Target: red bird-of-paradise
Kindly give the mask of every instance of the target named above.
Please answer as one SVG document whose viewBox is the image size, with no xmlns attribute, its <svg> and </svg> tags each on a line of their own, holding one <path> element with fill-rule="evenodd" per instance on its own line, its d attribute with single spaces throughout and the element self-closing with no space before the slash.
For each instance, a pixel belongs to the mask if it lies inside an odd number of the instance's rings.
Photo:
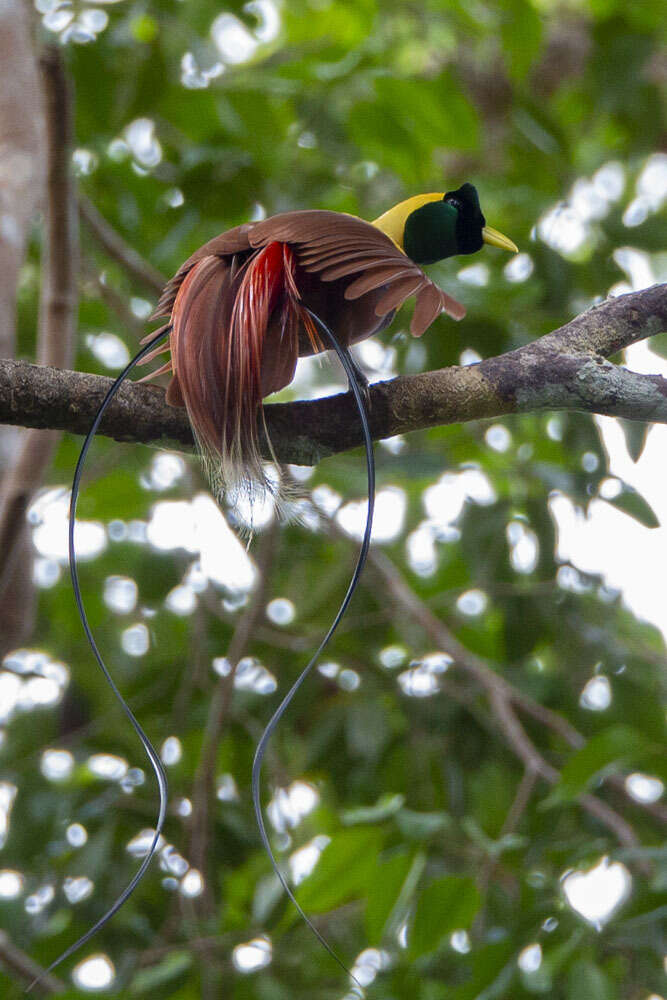
<svg viewBox="0 0 667 1000">
<path fill-rule="evenodd" d="M 460 321 L 466 308 L 432 282 L 419 265 L 480 250 L 484 243 L 516 252 L 514 242 L 486 225 L 474 185 L 465 184 L 456 191 L 418 195 L 403 201 L 370 223 L 352 215 L 318 210 L 289 212 L 232 229 L 206 243 L 184 263 L 166 287 L 152 318 L 169 317 L 169 341 L 148 354 L 144 362 L 167 350 L 171 357 L 156 373 L 173 372 L 166 400 L 185 407 L 201 448 L 220 471 L 220 484 L 265 482 L 259 445 L 258 419 L 263 398 L 291 383 L 299 357 L 328 349 L 309 313 L 315 313 L 331 330 L 343 349 L 375 334 L 390 324 L 398 308 L 411 296 L 417 298 L 410 329 L 419 338 L 442 311 Z"/>
<path fill-rule="evenodd" d="M 466 308 L 432 282 L 421 267 L 452 256 L 476 253 L 486 244 L 517 253 L 515 243 L 486 224 L 475 187 L 467 182 L 454 191 L 419 195 L 406 199 L 370 223 L 349 214 L 318 210 L 287 212 L 259 222 L 240 225 L 209 241 L 190 257 L 167 284 L 152 318 L 167 318 L 167 323 L 149 337 L 106 394 L 82 447 L 74 477 L 70 507 L 69 550 L 73 588 L 84 628 L 97 662 L 146 751 L 158 783 L 160 799 L 159 815 L 150 849 L 133 878 L 105 914 L 49 967 L 48 972 L 90 939 L 117 912 L 138 885 L 158 847 L 166 813 L 167 780 L 160 758 L 112 679 L 91 633 L 80 590 L 74 544 L 76 507 L 84 461 L 99 424 L 114 395 L 133 368 L 169 351 L 169 359 L 148 378 L 166 372 L 173 374 L 165 397 L 173 406 L 185 406 L 216 494 L 232 487 L 253 491 L 257 486 L 277 492 L 265 476 L 260 448 L 263 399 L 292 382 L 298 358 L 333 348 L 341 359 L 357 403 L 364 432 L 368 470 L 369 502 L 365 533 L 355 571 L 341 606 L 320 646 L 280 703 L 258 743 L 252 774 L 253 802 L 262 841 L 285 891 L 329 953 L 348 972 L 300 907 L 273 856 L 260 805 L 261 764 L 272 732 L 339 624 L 357 585 L 370 543 L 374 493 L 374 468 L 363 378 L 348 352 L 350 346 L 387 328 L 406 299 L 416 298 L 410 329 L 413 336 L 421 336 L 442 312 L 460 321 Z"/>
</svg>

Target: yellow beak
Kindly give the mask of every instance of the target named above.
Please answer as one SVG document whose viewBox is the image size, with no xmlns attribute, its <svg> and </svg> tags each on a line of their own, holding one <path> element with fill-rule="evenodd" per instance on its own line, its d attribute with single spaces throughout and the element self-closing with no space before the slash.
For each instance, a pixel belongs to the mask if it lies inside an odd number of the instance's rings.
<svg viewBox="0 0 667 1000">
<path fill-rule="evenodd" d="M 514 253 L 518 253 L 518 249 L 513 241 L 492 227 L 487 226 L 482 229 L 482 235 L 484 243 Z"/>
</svg>

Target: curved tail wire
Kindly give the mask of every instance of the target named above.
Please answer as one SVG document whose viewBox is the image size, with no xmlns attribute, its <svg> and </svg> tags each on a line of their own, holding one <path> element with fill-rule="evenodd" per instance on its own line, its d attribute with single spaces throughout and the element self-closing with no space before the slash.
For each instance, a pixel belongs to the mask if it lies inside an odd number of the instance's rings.
<svg viewBox="0 0 667 1000">
<path fill-rule="evenodd" d="M 165 821 L 168 790 L 166 774 L 158 754 L 118 688 L 105 664 L 91 630 L 84 605 L 79 582 L 74 537 L 76 510 L 85 459 L 105 412 L 122 384 L 132 370 L 155 346 L 169 335 L 170 324 L 161 329 L 135 356 L 116 379 L 106 394 L 84 441 L 75 470 L 72 487 L 69 516 L 69 565 L 75 600 L 84 631 L 96 660 L 108 684 L 135 731 L 148 757 L 157 781 L 159 792 L 159 813 L 150 849 L 132 879 L 113 904 L 95 924 L 48 966 L 41 975 L 31 983 L 25 992 L 29 992 L 49 973 L 91 939 L 115 914 L 124 904 L 138 885 L 154 857 Z"/>
<path fill-rule="evenodd" d="M 284 697 L 266 727 L 256 749 L 252 771 L 252 796 L 255 815 L 263 846 L 269 857 L 273 869 L 287 895 L 304 921 L 331 957 L 352 979 L 363 997 L 363 988 L 304 911 L 278 865 L 269 840 L 263 816 L 260 797 L 262 765 L 271 736 L 302 685 L 311 672 L 341 621 L 360 580 L 370 546 L 375 498 L 375 471 L 372 439 L 364 397 L 353 362 L 346 349 L 341 346 L 331 330 L 318 316 L 306 307 L 302 307 L 320 328 L 328 344 L 337 354 L 344 369 L 359 412 L 363 433 L 366 456 L 368 488 L 368 506 L 364 534 L 356 565 L 346 594 L 330 627 L 312 658 Z"/>
<path fill-rule="evenodd" d="M 74 596 L 85 633 L 96 660 L 108 684 L 138 736 L 153 769 L 159 789 L 159 813 L 150 849 L 130 882 L 113 904 L 89 930 L 63 952 L 28 988 L 28 993 L 49 973 L 91 939 L 115 914 L 124 904 L 138 885 L 154 857 L 165 821 L 168 791 L 166 775 L 158 754 L 116 685 L 104 662 L 90 627 L 81 594 L 74 541 L 76 509 L 85 459 L 105 412 L 127 376 L 169 333 L 169 325 L 160 330 L 131 360 L 106 393 L 82 447 L 73 478 L 69 524 L 69 562 Z M 365 528 L 357 563 L 346 594 L 330 627 L 312 658 L 285 696 L 269 722 L 257 746 L 252 768 L 252 799 L 260 836 L 274 871 L 287 895 L 307 925 L 331 957 L 353 979 L 362 997 L 363 989 L 301 907 L 279 867 L 271 847 L 264 820 L 260 801 L 262 763 L 271 737 L 281 719 L 332 637 L 344 615 L 360 580 L 370 546 L 375 498 L 375 472 L 372 440 L 364 398 L 352 360 L 326 324 L 314 313 L 302 306 L 321 330 L 330 346 L 337 354 L 345 371 L 359 412 L 365 444 L 368 486 L 368 508 Z"/>
</svg>

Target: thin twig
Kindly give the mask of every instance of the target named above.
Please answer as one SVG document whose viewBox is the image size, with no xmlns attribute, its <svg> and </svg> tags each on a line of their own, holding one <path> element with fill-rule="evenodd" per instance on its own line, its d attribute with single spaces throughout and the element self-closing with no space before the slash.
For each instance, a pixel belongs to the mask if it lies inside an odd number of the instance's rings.
<svg viewBox="0 0 667 1000">
<path fill-rule="evenodd" d="M 138 964 L 141 968 L 155 964 L 174 951 L 191 950 L 204 953 L 215 952 L 218 956 L 229 944 L 231 935 L 209 935 L 209 936 L 189 938 L 187 940 L 177 941 L 143 950 L 139 957 Z"/>
<path fill-rule="evenodd" d="M 230 711 L 233 692 L 235 672 L 239 661 L 243 656 L 264 610 L 271 564 L 274 556 L 278 533 L 276 521 L 262 537 L 257 559 L 259 580 L 248 605 L 239 618 L 227 650 L 227 658 L 231 665 L 231 673 L 218 681 L 211 700 L 203 739 L 202 748 L 193 784 L 193 815 L 190 854 L 191 863 L 206 876 L 208 869 L 207 855 L 210 836 L 210 804 L 214 796 L 214 783 L 218 748 L 224 725 Z M 210 881 L 205 877 L 206 885 Z"/>
<path fill-rule="evenodd" d="M 500 832 L 499 839 L 506 837 L 515 832 L 526 809 L 537 780 L 537 775 L 531 770 L 527 768 L 524 771 L 516 793 Z"/>
<path fill-rule="evenodd" d="M 498 838 L 501 841 L 515 832 L 528 805 L 538 779 L 536 772 L 531 768 L 525 767 L 514 798 L 506 816 Z M 478 888 L 483 901 L 483 906 L 475 920 L 475 932 L 478 939 L 482 937 L 486 910 L 486 894 L 499 861 L 498 854 L 489 854 L 482 867 L 477 882 Z"/>
<path fill-rule="evenodd" d="M 143 321 L 136 317 L 129 307 L 127 298 L 110 285 L 104 282 L 90 262 L 86 261 L 82 265 L 82 276 L 84 280 L 84 291 L 89 294 L 93 294 L 102 299 L 105 304 L 115 312 L 120 322 L 138 339 L 142 337 L 145 331 L 145 325 Z"/>
<path fill-rule="evenodd" d="M 66 989 L 65 984 L 57 977 L 51 973 L 47 973 L 38 963 L 12 942 L 5 931 L 0 930 L 0 964 L 4 965 L 9 972 L 28 985 L 38 979 L 39 983 L 38 988 L 48 995 L 64 993 Z"/>
<path fill-rule="evenodd" d="M 412 614 L 441 650 L 449 654 L 460 667 L 472 675 L 486 693 L 495 720 L 503 736 L 526 770 L 553 785 L 560 781 L 560 772 L 544 758 L 525 731 L 514 710 L 513 704 L 537 718 L 553 730 L 576 740 L 575 746 L 581 746 L 585 741 L 581 735 L 555 713 L 539 705 L 500 676 L 483 660 L 465 648 L 422 602 L 385 554 L 373 549 L 368 561 L 381 575 L 391 596 Z M 635 847 L 639 842 L 630 824 L 611 807 L 593 795 L 584 792 L 578 799 L 581 806 L 610 830 L 624 847 Z M 631 800 L 634 807 L 641 804 Z"/>
<path fill-rule="evenodd" d="M 166 284 L 166 278 L 133 248 L 122 237 L 105 218 L 85 195 L 80 194 L 78 200 L 79 215 L 108 254 L 125 268 L 131 276 L 159 295 Z"/>
</svg>

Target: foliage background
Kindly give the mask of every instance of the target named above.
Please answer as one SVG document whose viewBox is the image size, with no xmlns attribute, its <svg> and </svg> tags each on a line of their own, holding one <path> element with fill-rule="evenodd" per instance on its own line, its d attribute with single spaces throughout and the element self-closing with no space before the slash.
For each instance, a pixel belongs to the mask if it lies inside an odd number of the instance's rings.
<svg viewBox="0 0 667 1000">
<path fill-rule="evenodd" d="M 329 658 L 359 675 L 355 690 L 314 675 L 274 737 L 267 782 L 284 786 L 298 778 L 317 787 L 320 803 L 279 843 L 281 859 L 322 833 L 332 839 L 300 896 L 337 952 L 350 963 L 366 948 L 385 948 L 393 961 L 369 989 L 369 996 L 434 1000 L 547 996 L 572 1000 L 644 1000 L 663 991 L 660 927 L 667 877 L 658 818 L 599 776 L 641 769 L 659 776 L 665 646 L 658 631 L 636 620 L 596 577 L 562 569 L 549 497 L 555 489 L 585 510 L 608 476 L 608 459 L 592 416 L 565 414 L 504 419 L 511 441 L 505 452 L 490 448 L 483 423 L 412 434 L 397 454 L 378 446 L 379 485 L 403 490 L 407 509 L 400 534 L 382 548 L 418 596 L 459 638 L 514 686 L 572 723 L 594 750 L 575 752 L 553 729 L 522 718 L 534 746 L 569 778 L 549 797 L 545 782 L 532 783 L 502 737 L 491 705 L 469 675 L 453 666 L 431 697 L 408 697 L 379 656 L 390 645 L 404 648 L 402 669 L 436 648 L 371 568 Z M 623 221 L 647 158 L 661 145 L 659 3 L 614 0 L 390 3 L 370 0 L 235 4 L 134 0 L 90 8 L 75 0 L 71 9 L 82 26 L 92 9 L 105 12 L 109 23 L 83 45 L 56 19 L 75 91 L 79 187 L 127 242 L 166 275 L 206 239 L 251 217 L 306 205 L 375 216 L 403 196 L 475 180 L 489 222 L 512 236 L 533 263 L 527 280 L 508 281 L 500 253 L 485 252 L 486 283 L 458 278 L 460 269 L 482 257 L 433 269 L 470 311 L 460 326 L 442 317 L 415 348 L 402 315 L 385 336 L 400 372 L 457 364 L 464 349 L 486 356 L 512 349 L 562 324 L 624 279 L 615 250 L 627 244 L 650 255 L 661 249 L 657 214 L 630 228 Z M 164 598 L 184 577 L 195 556 L 121 540 L 81 569 L 90 616 L 110 668 L 156 744 L 177 736 L 183 756 L 170 770 L 172 804 L 165 837 L 190 862 L 197 815 L 177 815 L 176 802 L 192 799 L 214 688 L 230 695 L 215 759 L 215 775 L 233 774 L 239 799 L 210 802 L 202 864 L 206 893 L 193 899 L 163 887 L 165 872 L 154 866 L 130 902 L 86 950 L 110 955 L 117 975 L 106 995 L 263 1000 L 342 997 L 346 980 L 277 892 L 251 816 L 249 780 L 253 748 L 277 698 L 234 689 L 211 670 L 212 659 L 225 655 L 246 608 L 222 609 L 228 594 L 211 584 L 188 616 L 167 609 Z M 85 764 L 92 753 L 110 752 L 145 770 L 145 761 L 91 660 L 65 575 L 41 593 L 31 646 L 68 665 L 72 675 L 58 706 L 14 713 L 0 751 L 4 779 L 18 788 L 0 864 L 24 875 L 22 895 L 0 901 L 0 925 L 44 967 L 96 919 L 134 870 L 125 845 L 156 816 L 152 781 L 129 793 L 92 777 Z M 258 531 L 251 552 L 267 565 L 262 601 L 286 597 L 296 605 L 295 621 L 281 629 L 260 616 L 247 645 L 286 690 L 325 630 L 342 595 L 357 552 L 351 539 L 292 525 Z M 167 492 L 142 486 L 155 455 L 148 449 L 97 441 L 80 514 L 100 522 L 147 520 L 156 500 L 184 500 L 205 489 L 195 460 Z M 107 372 L 86 346 L 86 335 L 114 330 L 134 351 L 146 290 L 82 228 L 83 277 L 76 368 Z M 495 499 L 488 505 L 466 501 L 451 538 L 436 540 L 433 573 L 420 576 L 407 561 L 407 540 L 424 520 L 423 493 L 443 475 L 471 465 L 488 477 Z M 604 856 L 623 862 L 633 876 L 632 894 L 608 925 L 594 928 L 567 904 L 560 879 L 568 870 L 589 868 Z M 326 484 L 347 499 L 364 495 L 364 460 L 358 452 L 322 462 L 307 487 Z M 19 353 L 34 355 L 39 235 L 23 272 L 19 308 Z M 580 807 L 576 796 L 588 786 L 631 824 L 639 844 L 631 851 Z M 580 183 L 612 161 L 623 169 L 624 189 L 587 218 Z M 113 614 L 102 600 L 105 579 L 118 573 L 136 580 L 140 605 L 126 616 Z M 233 948 L 264 933 L 272 940 L 272 962 L 251 975 L 234 968 Z M 613 701 L 602 713 L 580 707 L 580 693 L 596 671 L 612 678 Z M 117 141 L 138 118 L 152 120 L 160 155 L 148 140 L 144 162 Z M 68 749 L 77 761 L 69 779 L 51 783 L 39 771 L 45 748 Z M 585 239 L 568 251 L 537 222 L 559 204 L 552 226 L 579 218 Z M 67 487 L 81 442 L 62 440 L 48 483 Z M 508 523 L 523 524 L 539 554 L 529 572 L 513 556 Z M 150 649 L 139 659 L 124 654 L 119 634 L 139 620 L 149 627 Z M 210 26 L 225 11 L 246 26 L 223 58 Z M 64 878 L 83 874 L 96 884 L 90 898 L 71 906 L 61 893 Z M 471 618 L 456 601 L 473 589 L 486 593 L 486 610 Z M 627 490 L 614 500 L 650 525 L 651 511 Z M 26 912 L 26 898 L 51 884 L 56 898 L 37 913 Z M 526 972 L 516 958 L 535 942 L 541 945 L 540 968 Z M 88 843 L 75 850 L 64 837 L 73 821 L 87 827 Z M 0 970 L 3 996 L 19 997 L 22 986 Z M 646 429 L 627 426 L 628 444 L 639 455 Z M 332 369 L 314 367 L 306 379 L 327 387 Z M 397 947 L 396 932 L 409 916 L 408 948 Z M 225 72 L 208 80 L 202 74 L 220 61 Z"/>
</svg>

